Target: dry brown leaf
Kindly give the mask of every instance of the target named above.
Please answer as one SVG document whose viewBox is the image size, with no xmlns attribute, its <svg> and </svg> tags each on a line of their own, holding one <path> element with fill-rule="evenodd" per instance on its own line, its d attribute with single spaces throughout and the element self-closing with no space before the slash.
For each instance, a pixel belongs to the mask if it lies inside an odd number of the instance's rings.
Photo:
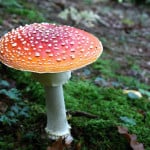
<svg viewBox="0 0 150 150">
<path fill-rule="evenodd" d="M 138 142 L 137 140 L 137 136 L 134 134 L 129 134 L 128 132 L 128 128 L 120 126 L 118 126 L 118 131 L 119 133 L 124 135 L 129 142 L 132 149 L 135 150 L 145 150 L 143 144 Z"/>
<path fill-rule="evenodd" d="M 48 145 L 47 150 L 70 150 L 70 148 L 72 148 L 72 150 L 81 150 L 81 144 L 79 143 L 74 146 L 74 148 L 71 147 L 71 145 L 70 143 L 70 145 L 66 144 L 65 143 L 61 137 L 60 139 L 59 139 L 55 142 L 51 145 L 53 146 L 49 146 Z"/>
<path fill-rule="evenodd" d="M 121 134 L 125 134 L 129 131 L 128 130 L 126 127 L 118 126 L 118 132 Z"/>
<path fill-rule="evenodd" d="M 81 150 L 81 145 L 82 144 L 78 143 L 75 148 L 75 150 Z"/>
<path fill-rule="evenodd" d="M 64 148 L 65 148 L 63 143 L 62 138 L 61 138 L 57 140 L 52 146 L 47 148 L 47 150 L 64 150 Z"/>
</svg>

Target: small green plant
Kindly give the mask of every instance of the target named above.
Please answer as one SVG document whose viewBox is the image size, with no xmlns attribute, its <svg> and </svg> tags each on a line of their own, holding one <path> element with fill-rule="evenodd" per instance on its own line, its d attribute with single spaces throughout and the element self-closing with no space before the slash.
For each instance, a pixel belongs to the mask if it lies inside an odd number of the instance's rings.
<svg viewBox="0 0 150 150">
<path fill-rule="evenodd" d="M 14 88 L 10 88 L 12 89 L 0 89 L 0 95 L 4 96 L 4 97 L 1 101 L 2 104 L 3 102 L 5 109 L 4 107 L 4 111 L 0 116 L 0 122 L 4 125 L 9 125 L 16 124 L 22 116 L 23 117 L 29 117 L 28 110 L 29 112 L 29 108 L 26 104 L 21 98 L 21 94 L 20 91 Z M 7 81 L 3 80 L 1 80 L 0 85 L 3 86 L 8 87 L 9 85 L 9 83 Z M 7 104 L 5 101 L 5 97 L 10 99 L 9 100 L 9 102 L 7 99 Z"/>
<path fill-rule="evenodd" d="M 140 5 L 143 4 L 150 4 L 150 0 L 118 0 L 116 1 L 120 3 L 127 2 Z"/>
<path fill-rule="evenodd" d="M 37 22 L 44 21 L 44 19 L 43 15 L 39 12 L 35 10 L 31 10 L 24 8 L 9 8 L 6 10 L 10 13 L 13 13 L 19 15 L 23 17 L 27 17 L 29 21 L 36 21 Z"/>
<path fill-rule="evenodd" d="M 21 7 L 20 3 L 16 0 L 0 0 L 0 5 L 4 7 L 8 7 L 6 8 L 11 7 Z"/>
<path fill-rule="evenodd" d="M 36 21 L 37 22 L 41 22 L 45 20 L 44 16 L 41 14 L 43 13 L 41 13 L 35 9 L 34 10 L 34 6 L 31 5 L 26 7 L 23 3 L 24 3 L 26 2 L 15 0 L 0 0 L 0 6 L 2 6 L 2 10 L 3 8 L 6 13 L 16 14 L 22 17 L 26 17 L 24 18 L 28 19 L 28 21 L 32 22 Z"/>
</svg>

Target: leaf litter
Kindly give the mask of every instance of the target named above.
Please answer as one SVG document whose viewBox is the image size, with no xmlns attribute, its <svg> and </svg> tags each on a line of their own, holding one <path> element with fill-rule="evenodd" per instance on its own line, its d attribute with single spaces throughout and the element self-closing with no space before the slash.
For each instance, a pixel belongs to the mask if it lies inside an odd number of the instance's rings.
<svg viewBox="0 0 150 150">
<path fill-rule="evenodd" d="M 131 134 L 128 132 L 128 128 L 120 126 L 116 127 L 118 128 L 118 132 L 122 135 L 125 136 L 125 137 L 129 143 L 131 148 L 134 150 L 145 150 L 143 144 L 138 142 L 137 140 L 137 136 L 135 134 Z"/>
<path fill-rule="evenodd" d="M 61 138 L 60 137 L 57 141 L 52 144 L 52 146 L 48 146 L 47 149 L 48 150 L 81 150 L 81 146 L 80 143 L 76 144 L 74 148 L 71 147 L 71 144 L 67 145 L 69 144 L 65 144 L 64 140 Z"/>
</svg>

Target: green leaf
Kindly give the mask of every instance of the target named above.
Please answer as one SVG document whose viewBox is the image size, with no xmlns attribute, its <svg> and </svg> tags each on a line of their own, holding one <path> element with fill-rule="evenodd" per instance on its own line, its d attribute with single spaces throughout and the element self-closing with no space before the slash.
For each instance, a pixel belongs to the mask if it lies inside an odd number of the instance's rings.
<svg viewBox="0 0 150 150">
<path fill-rule="evenodd" d="M 0 94 L 3 94 L 9 97 L 11 99 L 17 100 L 21 99 L 19 98 L 21 94 L 20 93 L 17 89 L 13 88 L 9 90 L 4 89 L 0 90 Z"/>
<path fill-rule="evenodd" d="M 132 99 L 139 99 L 140 97 L 136 94 L 132 92 L 129 92 L 128 95 L 129 98 Z"/>
<path fill-rule="evenodd" d="M 11 123 L 15 123 L 19 120 L 15 118 L 14 118 L 12 120 L 11 118 Z"/>
<path fill-rule="evenodd" d="M 9 117 L 8 117 L 5 115 L 1 115 L 0 118 L 0 122 L 2 122 L 2 124 L 6 125 L 7 124 L 11 125 L 11 121 L 10 121 Z"/>
<path fill-rule="evenodd" d="M 21 109 L 17 106 L 19 105 L 14 105 L 11 107 L 11 111 L 15 112 L 17 115 L 19 113 L 19 109 Z"/>
<path fill-rule="evenodd" d="M 18 0 L 0 0 L 0 5 L 1 5 L 5 7 L 17 7 L 21 8 L 22 6 L 16 1 Z"/>
<path fill-rule="evenodd" d="M 11 117 L 15 117 L 15 113 L 13 111 L 9 111 L 7 115 Z"/>
<path fill-rule="evenodd" d="M 0 82 L 0 86 L 9 87 L 11 85 L 5 80 L 1 80 Z"/>
<path fill-rule="evenodd" d="M 147 96 L 150 97 L 150 92 L 146 90 L 142 89 L 139 89 L 139 90 L 142 94 Z"/>
<path fill-rule="evenodd" d="M 134 119 L 130 118 L 129 118 L 126 116 L 121 116 L 120 118 L 125 124 L 132 125 L 136 125 L 136 123 Z"/>
</svg>

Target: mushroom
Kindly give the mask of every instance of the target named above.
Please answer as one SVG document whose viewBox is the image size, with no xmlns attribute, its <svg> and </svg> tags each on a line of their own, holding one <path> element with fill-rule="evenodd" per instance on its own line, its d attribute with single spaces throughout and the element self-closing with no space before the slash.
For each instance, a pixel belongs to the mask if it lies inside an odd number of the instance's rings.
<svg viewBox="0 0 150 150">
<path fill-rule="evenodd" d="M 66 112 L 63 93 L 63 85 L 70 79 L 72 70 L 75 70 L 85 66 L 95 61 L 101 55 L 102 51 L 102 45 L 100 41 L 96 37 L 89 33 L 79 29 L 72 27 L 64 25 L 58 25 L 46 23 L 35 23 L 29 25 L 21 26 L 5 34 L 0 40 L 0 61 L 9 67 L 19 70 L 32 72 L 34 77 L 44 86 L 46 95 L 47 124 L 45 129 L 47 133 L 49 138 L 56 140 L 61 137 L 70 141 L 73 139 L 70 132 L 70 126 L 66 118 Z"/>
</svg>

